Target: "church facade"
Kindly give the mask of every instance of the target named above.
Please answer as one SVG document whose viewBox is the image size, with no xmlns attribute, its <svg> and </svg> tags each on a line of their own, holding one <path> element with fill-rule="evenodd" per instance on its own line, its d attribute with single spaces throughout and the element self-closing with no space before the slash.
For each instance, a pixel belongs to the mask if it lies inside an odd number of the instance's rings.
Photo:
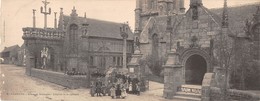
<svg viewBox="0 0 260 101">
<path fill-rule="evenodd" d="M 239 64 L 237 57 L 242 58 L 244 57 L 239 57 L 244 52 L 238 52 L 235 47 L 243 47 L 242 45 L 253 48 L 255 48 L 250 50 L 259 50 L 259 36 L 255 36 L 258 32 L 258 26 L 259 20 L 257 20 L 259 16 L 259 8 L 254 15 L 254 19 L 253 20 L 248 28 L 252 32 L 246 32 L 243 30 L 245 26 L 241 27 L 237 27 L 237 25 L 241 26 L 238 21 L 229 20 L 227 1 L 225 0 L 224 7 L 220 14 L 214 13 L 203 5 L 202 0 L 190 0 L 190 8 L 185 12 L 183 0 L 136 0 L 137 2 L 135 13 L 136 20 L 135 27 L 135 40 L 138 44 L 140 50 L 143 55 L 142 59 L 150 61 L 152 64 L 147 64 L 153 72 L 160 70 L 165 70 L 160 73 L 164 75 L 164 98 L 173 98 L 173 96 L 177 94 L 176 92 L 184 90 L 193 89 L 188 93 L 193 93 L 200 94 L 204 92 L 199 87 L 191 88 L 187 87 L 183 85 L 211 85 L 210 81 L 203 80 L 211 77 L 204 77 L 210 73 L 215 73 L 216 77 L 219 77 L 216 81 L 216 87 L 230 87 L 230 85 L 225 85 L 224 82 L 230 82 L 231 71 L 239 65 L 233 65 L 233 62 Z M 253 56 L 259 57 L 259 52 L 250 52 L 249 55 L 256 54 Z M 260 61 L 255 58 L 253 61 Z M 252 42 L 252 47 L 248 44 Z M 224 75 L 226 78 L 220 77 Z M 236 15 L 231 17 L 237 17 Z M 259 62 L 257 62 L 259 68 Z M 229 71 L 226 74 L 225 71 Z M 210 94 L 206 92 L 205 94 Z"/>
<path fill-rule="evenodd" d="M 180 60 L 182 65 L 186 67 L 184 71 L 188 73 L 182 74 L 186 78 L 184 82 L 190 83 L 201 84 L 203 77 L 206 72 L 212 72 L 213 70 L 212 64 L 213 46 L 214 46 L 213 41 L 219 34 L 221 30 L 221 18 L 212 14 L 208 9 L 204 7 L 201 0 L 191 0 L 190 4 L 190 8 L 185 12 L 183 0 L 160 0 L 155 2 L 159 3 L 157 4 L 157 9 L 148 8 L 151 4 L 139 1 L 140 4 L 138 8 L 147 8 L 140 13 L 136 8 L 136 14 L 138 19 L 136 25 L 136 30 L 135 36 L 139 39 L 140 45 L 140 49 L 143 54 L 148 57 L 158 57 L 158 60 L 162 60 L 166 58 L 171 49 L 177 49 L 177 51 L 180 55 Z M 144 17 L 143 13 L 147 12 L 157 12 L 156 15 L 147 15 Z M 167 61 L 161 61 L 163 66 Z M 196 76 L 192 75 L 196 73 Z M 197 73 L 198 71 L 202 74 Z M 197 65 L 193 63 L 198 63 Z M 145 5 L 149 6 L 147 7 Z"/>
</svg>

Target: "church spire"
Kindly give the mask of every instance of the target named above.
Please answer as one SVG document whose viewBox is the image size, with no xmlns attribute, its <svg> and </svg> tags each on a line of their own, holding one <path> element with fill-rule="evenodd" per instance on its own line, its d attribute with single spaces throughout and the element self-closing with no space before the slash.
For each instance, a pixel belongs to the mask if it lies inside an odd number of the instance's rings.
<svg viewBox="0 0 260 101">
<path fill-rule="evenodd" d="M 228 28 L 228 13 L 227 0 L 224 0 L 224 5 L 222 19 L 222 28 Z"/>
</svg>

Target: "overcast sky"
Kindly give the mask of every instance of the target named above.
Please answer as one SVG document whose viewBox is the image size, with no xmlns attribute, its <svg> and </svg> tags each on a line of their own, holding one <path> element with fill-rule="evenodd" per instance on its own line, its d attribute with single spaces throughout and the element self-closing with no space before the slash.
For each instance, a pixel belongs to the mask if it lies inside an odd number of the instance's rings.
<svg viewBox="0 0 260 101">
<path fill-rule="evenodd" d="M 57 18 L 59 17 L 59 13 L 61 6 L 64 10 L 64 15 L 69 15 L 74 5 L 79 16 L 84 16 L 85 11 L 88 18 L 92 18 L 116 22 L 124 22 L 128 21 L 132 29 L 134 29 L 134 12 L 136 0 L 47 0 L 51 3 L 47 6 L 52 8 L 52 14 L 48 16 L 48 27 L 53 27 L 54 16 L 53 12 L 58 12 Z M 0 33 L 3 37 L 3 23 L 5 20 L 5 40 L 1 45 L 0 50 L 2 50 L 4 46 L 9 46 L 17 44 L 21 46 L 23 42 L 22 37 L 21 39 L 23 33 L 22 30 L 23 27 L 32 27 L 32 9 L 36 9 L 36 27 L 43 27 L 43 14 L 40 13 L 40 7 L 43 6 L 42 0 L 0 0 L 1 6 L 1 10 L 0 14 L 1 16 Z M 223 7 L 223 0 L 203 0 L 203 5 L 208 8 L 218 8 Z M 260 1 L 258 0 L 228 0 L 228 6 L 236 6 L 255 3 Z M 185 6 L 187 10 L 189 7 L 189 0 L 185 0 Z M 1 40 L 3 40 L 2 38 L 1 36 Z"/>
</svg>

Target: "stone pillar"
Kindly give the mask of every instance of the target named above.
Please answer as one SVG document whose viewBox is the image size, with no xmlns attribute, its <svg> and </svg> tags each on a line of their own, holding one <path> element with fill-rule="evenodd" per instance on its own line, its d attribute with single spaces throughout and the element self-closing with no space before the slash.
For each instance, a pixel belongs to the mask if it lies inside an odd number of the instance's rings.
<svg viewBox="0 0 260 101">
<path fill-rule="evenodd" d="M 184 0 L 180 0 L 180 4 L 179 2 L 180 6 L 180 7 L 179 10 L 180 8 L 180 13 L 185 13 Z"/>
<path fill-rule="evenodd" d="M 129 72 L 128 72 L 130 76 L 137 76 L 141 83 L 140 86 L 140 90 L 143 91 L 147 90 L 149 88 L 146 88 L 147 83 L 146 83 L 147 81 L 145 73 L 144 68 L 141 67 L 139 63 L 140 59 L 141 59 L 142 55 L 139 49 L 137 48 L 132 56 L 131 60 L 128 64 L 128 66 Z"/>
<path fill-rule="evenodd" d="M 54 28 L 57 29 L 57 17 L 56 19 L 57 12 L 54 12 L 54 18 L 55 16 L 54 21 Z"/>
<path fill-rule="evenodd" d="M 166 63 L 167 64 L 163 66 L 164 68 L 164 89 L 163 94 L 164 98 L 168 99 L 172 99 L 173 97 L 176 93 L 179 86 L 183 83 L 182 80 L 183 79 L 182 76 L 182 67 L 179 61 L 179 54 L 177 54 L 175 49 L 174 49 L 168 54 L 168 58 Z"/>
<path fill-rule="evenodd" d="M 126 62 L 127 55 L 126 57 L 127 47 L 127 43 L 128 33 L 129 29 L 127 24 L 123 24 L 121 28 L 120 26 L 120 33 L 123 39 L 124 44 L 123 45 L 123 70 L 126 71 L 127 71 L 127 62 L 126 64 L 127 60 Z"/>
<path fill-rule="evenodd" d="M 141 4 L 140 0 L 136 0 L 136 4 L 135 15 L 135 29 L 140 30 L 140 26 L 141 28 L 140 23 L 141 23 L 140 20 L 141 19 L 140 16 L 142 9 L 141 8 Z"/>
<path fill-rule="evenodd" d="M 26 71 L 25 71 L 27 75 L 31 76 L 31 69 L 35 67 L 35 57 L 31 54 L 29 52 L 27 56 L 26 59 L 27 57 L 26 62 Z"/>
<path fill-rule="evenodd" d="M 63 15 L 64 17 L 63 12 L 63 8 L 60 8 L 60 14 L 58 27 L 60 30 L 64 30 L 64 20 Z"/>
<path fill-rule="evenodd" d="M 35 11 L 37 10 L 33 9 L 33 28 L 37 27 L 36 26 L 36 22 Z"/>
<path fill-rule="evenodd" d="M 201 97 L 201 101 L 210 101 L 210 87 L 215 87 L 215 74 L 213 73 L 206 73 L 204 76 L 202 84 L 202 90 L 201 88 L 202 92 Z"/>
</svg>

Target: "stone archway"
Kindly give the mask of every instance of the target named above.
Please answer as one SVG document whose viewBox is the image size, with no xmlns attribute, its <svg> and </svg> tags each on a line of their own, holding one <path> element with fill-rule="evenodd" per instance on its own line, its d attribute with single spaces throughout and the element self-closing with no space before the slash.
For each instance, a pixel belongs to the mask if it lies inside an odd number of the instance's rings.
<svg viewBox="0 0 260 101">
<path fill-rule="evenodd" d="M 182 74 L 183 78 L 183 82 L 184 84 L 188 84 L 201 85 L 202 84 L 203 76 L 204 76 L 206 72 L 212 72 L 211 69 L 211 60 L 210 56 L 207 51 L 197 48 L 192 48 L 188 49 L 184 50 L 186 51 L 181 52 L 180 56 L 180 60 L 183 67 L 184 66 Z"/>
<path fill-rule="evenodd" d="M 202 56 L 195 54 L 191 56 L 186 60 L 185 67 L 185 82 L 186 84 L 190 84 L 201 85 L 202 83 L 203 78 L 205 74 L 207 71 L 207 63 L 205 59 Z"/>
<path fill-rule="evenodd" d="M 56 69 L 54 68 L 55 66 L 55 53 L 53 48 L 48 46 L 45 46 L 41 49 L 40 54 L 41 55 L 40 58 L 41 62 L 40 60 L 41 67 L 43 69 L 52 70 Z"/>
</svg>

